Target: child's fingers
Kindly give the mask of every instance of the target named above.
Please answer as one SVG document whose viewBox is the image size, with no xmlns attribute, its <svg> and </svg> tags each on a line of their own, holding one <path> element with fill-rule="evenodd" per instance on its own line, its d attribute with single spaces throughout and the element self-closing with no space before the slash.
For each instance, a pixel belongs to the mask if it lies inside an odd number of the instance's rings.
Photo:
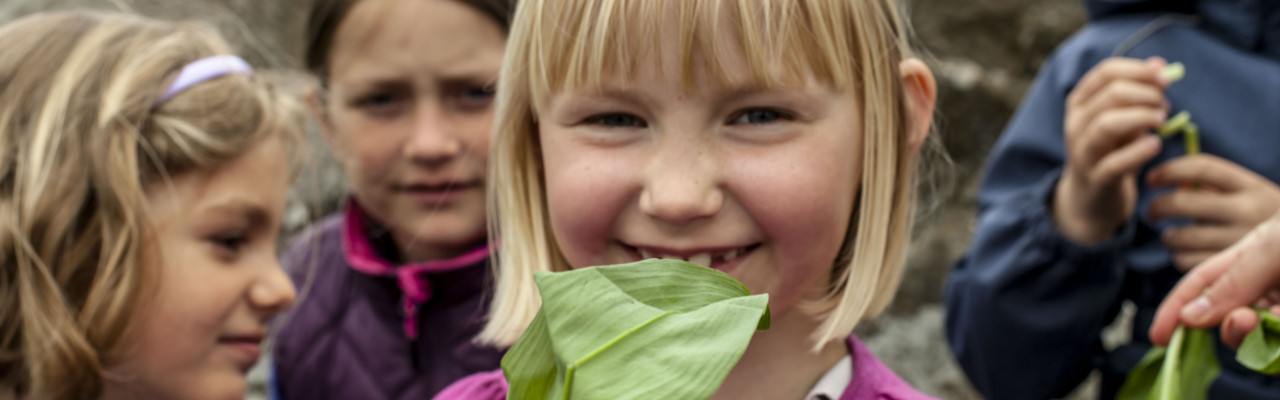
<svg viewBox="0 0 1280 400">
<path fill-rule="evenodd" d="M 1176 252 L 1173 256 L 1173 261 L 1175 269 L 1184 272 L 1189 271 L 1210 258 L 1218 252 L 1215 251 L 1184 251 L 1180 252 Z"/>
<path fill-rule="evenodd" d="M 1126 174 L 1135 171 L 1158 154 L 1161 144 L 1159 138 L 1153 135 L 1142 135 L 1137 139 L 1109 154 L 1096 162 L 1090 177 L 1092 182 L 1112 182 L 1118 180 Z"/>
<path fill-rule="evenodd" d="M 1072 108 L 1067 116 L 1069 126 L 1085 127 L 1101 115 L 1110 110 L 1141 107 L 1150 109 L 1158 115 L 1159 123 L 1163 123 L 1168 112 L 1165 98 L 1161 88 L 1147 84 L 1127 80 L 1111 81 L 1091 99 Z"/>
<path fill-rule="evenodd" d="M 1150 171 L 1147 176 L 1148 183 L 1153 186 L 1162 186 L 1189 183 L 1200 183 L 1218 188 L 1224 191 L 1236 191 L 1247 187 L 1259 178 L 1256 174 L 1230 161 L 1209 154 L 1201 154 L 1193 156 L 1180 157 L 1159 166 Z"/>
<path fill-rule="evenodd" d="M 1232 310 L 1228 313 L 1221 327 L 1221 335 L 1223 342 L 1233 349 L 1237 349 L 1249 332 L 1253 330 L 1259 322 L 1259 319 L 1256 312 L 1249 308 L 1245 307 L 1241 307 Z"/>
<path fill-rule="evenodd" d="M 1161 233 L 1161 240 L 1164 245 L 1175 252 L 1182 252 L 1201 251 L 1215 253 L 1229 247 L 1247 235 L 1249 231 L 1247 227 L 1232 225 L 1219 225 L 1197 224 L 1188 226 L 1168 228 Z"/>
<path fill-rule="evenodd" d="M 1158 138 L 1147 133 L 1157 127 L 1164 118 L 1162 112 L 1146 107 L 1131 107 L 1122 109 L 1110 110 L 1101 114 L 1086 127 L 1078 148 L 1082 153 L 1075 159 L 1088 164 L 1096 164 L 1109 155 L 1120 148 L 1130 144 L 1140 137 L 1149 136 L 1158 142 Z"/>
<path fill-rule="evenodd" d="M 1233 197 L 1221 194 L 1197 191 L 1192 188 L 1174 190 L 1158 197 L 1152 201 L 1147 211 L 1148 217 L 1154 220 L 1173 218 L 1186 218 L 1204 222 L 1215 222 L 1228 223 L 1238 220 L 1240 208 L 1235 206 Z"/>
<path fill-rule="evenodd" d="M 1110 58 L 1101 62 L 1082 77 L 1079 83 L 1068 96 L 1068 104 L 1081 105 L 1085 103 L 1110 82 L 1116 80 L 1129 80 L 1151 84 L 1163 88 L 1167 87 L 1168 83 L 1159 71 L 1167 64 L 1163 59 L 1153 58 L 1142 60 L 1127 58 Z"/>
</svg>

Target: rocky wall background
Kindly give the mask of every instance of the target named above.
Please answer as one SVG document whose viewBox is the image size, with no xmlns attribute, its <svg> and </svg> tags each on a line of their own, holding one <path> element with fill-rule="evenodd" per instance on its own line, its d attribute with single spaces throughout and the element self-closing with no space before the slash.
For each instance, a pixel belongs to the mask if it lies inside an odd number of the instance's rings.
<svg viewBox="0 0 1280 400">
<path fill-rule="evenodd" d="M 911 18 L 922 54 L 934 69 L 940 85 L 938 124 L 940 137 L 954 164 L 944 167 L 949 178 L 925 192 L 924 204 L 930 205 L 919 220 L 903 287 L 891 309 L 883 316 L 860 327 L 858 332 L 885 362 L 920 390 L 947 399 L 978 399 L 953 361 L 943 337 L 943 289 L 947 270 L 970 242 L 976 187 L 984 158 L 1048 53 L 1082 24 L 1085 16 L 1078 0 L 904 0 Z M 122 10 L 161 18 L 205 20 L 214 24 L 238 47 L 241 54 L 260 69 L 288 70 L 300 66 L 303 28 L 310 0 L 0 0 L 0 23 L 33 12 L 82 7 L 109 10 Z M 337 205 L 343 191 L 342 173 L 323 154 L 317 159 L 315 172 L 304 178 L 294 192 L 324 213 Z M 299 204 L 292 208 L 287 221 L 297 228 L 317 215 Z M 1088 388 L 1077 391 L 1077 398 L 1091 398 Z M 293 87 L 302 88 L 306 80 L 293 79 Z M 318 138 L 312 142 L 319 151 L 323 147 Z"/>
</svg>

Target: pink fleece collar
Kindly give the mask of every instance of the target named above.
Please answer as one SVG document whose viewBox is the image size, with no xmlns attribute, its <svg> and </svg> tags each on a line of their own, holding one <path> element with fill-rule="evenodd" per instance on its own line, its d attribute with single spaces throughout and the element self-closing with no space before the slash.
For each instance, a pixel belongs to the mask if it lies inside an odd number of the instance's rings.
<svg viewBox="0 0 1280 400">
<path fill-rule="evenodd" d="M 403 304 L 405 319 L 404 329 L 407 337 L 417 338 L 417 307 L 431 299 L 431 286 L 429 280 L 429 274 L 449 271 L 476 264 L 482 261 L 488 256 L 489 250 L 486 244 L 453 259 L 428 261 L 395 265 L 377 255 L 364 229 L 366 215 L 354 200 L 350 199 L 345 207 L 342 234 L 343 252 L 347 262 L 354 270 L 365 274 L 377 276 L 394 276 L 403 294 Z"/>
</svg>

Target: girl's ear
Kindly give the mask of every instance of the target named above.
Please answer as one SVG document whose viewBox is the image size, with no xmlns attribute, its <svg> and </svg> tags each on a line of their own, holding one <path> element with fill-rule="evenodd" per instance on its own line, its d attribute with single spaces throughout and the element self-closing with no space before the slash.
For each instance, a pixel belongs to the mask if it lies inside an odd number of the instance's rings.
<svg viewBox="0 0 1280 400">
<path fill-rule="evenodd" d="M 339 160 L 344 160 L 343 147 L 339 142 L 335 128 L 328 107 L 325 90 L 317 85 L 313 85 L 306 95 L 305 100 L 308 110 L 311 115 L 318 123 L 323 133 L 330 152 Z"/>
<path fill-rule="evenodd" d="M 899 66 L 908 114 L 908 125 L 907 130 L 911 155 L 917 154 L 927 138 L 931 128 L 937 95 L 937 88 L 935 79 L 929 68 L 920 60 L 916 58 L 907 58 L 900 62 Z"/>
</svg>

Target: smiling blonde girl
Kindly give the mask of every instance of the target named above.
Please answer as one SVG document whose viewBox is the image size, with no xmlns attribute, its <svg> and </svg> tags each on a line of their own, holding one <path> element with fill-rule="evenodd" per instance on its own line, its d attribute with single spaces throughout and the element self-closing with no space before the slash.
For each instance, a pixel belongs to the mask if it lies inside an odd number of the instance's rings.
<svg viewBox="0 0 1280 400">
<path fill-rule="evenodd" d="M 480 340 L 503 345 L 513 344 L 533 317 L 540 303 L 533 272 L 558 271 L 654 258 L 679 258 L 724 271 L 755 293 L 769 293 L 773 328 L 758 333 L 714 398 L 921 398 L 882 364 L 850 333 L 858 322 L 882 312 L 898 287 L 911 222 L 916 154 L 929 135 L 936 87 L 928 67 L 910 56 L 905 30 L 894 1 L 620 1 L 544 0 L 523 2 L 516 12 L 500 85 L 491 181 L 496 217 L 492 230 L 500 237 L 499 274 L 489 322 Z M 487 374 L 459 382 L 439 398 L 497 398 L 506 393 L 500 374 Z"/>
<path fill-rule="evenodd" d="M 298 120 L 288 102 L 250 70 L 209 27 L 161 22 L 131 16 L 78 13 L 33 15 L 0 27 L 0 398 L 39 399 L 231 399 L 245 396 L 245 372 L 256 362 L 268 320 L 291 304 L 295 291 L 276 261 L 276 242 L 285 203 Z"/>
</svg>

